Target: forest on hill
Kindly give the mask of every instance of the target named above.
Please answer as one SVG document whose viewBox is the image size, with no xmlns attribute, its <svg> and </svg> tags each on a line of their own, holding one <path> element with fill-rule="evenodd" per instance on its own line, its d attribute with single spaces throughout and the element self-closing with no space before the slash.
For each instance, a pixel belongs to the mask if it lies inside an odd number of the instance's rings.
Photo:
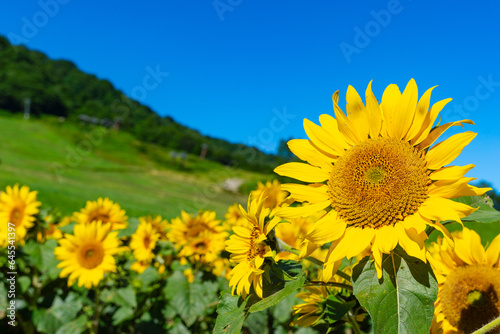
<svg viewBox="0 0 500 334">
<path fill-rule="evenodd" d="M 83 115 L 112 123 L 119 121 L 120 129 L 131 133 L 140 141 L 158 144 L 168 149 L 199 155 L 204 146 L 208 148 L 206 158 L 226 165 L 262 172 L 270 172 L 275 167 L 292 158 L 284 140 L 282 141 L 277 155 L 267 154 L 253 147 L 203 135 L 199 132 L 177 122 L 169 116 L 161 116 L 148 107 L 125 96 L 123 92 L 115 89 L 111 82 L 99 79 L 95 76 L 82 72 L 70 61 L 49 59 L 45 54 L 20 46 L 11 45 L 5 37 L 0 36 L 0 108 L 15 113 L 23 112 L 25 98 L 31 98 L 31 115 L 37 116 L 48 114 L 63 117 L 70 121 L 77 122 L 81 121 Z"/>
</svg>

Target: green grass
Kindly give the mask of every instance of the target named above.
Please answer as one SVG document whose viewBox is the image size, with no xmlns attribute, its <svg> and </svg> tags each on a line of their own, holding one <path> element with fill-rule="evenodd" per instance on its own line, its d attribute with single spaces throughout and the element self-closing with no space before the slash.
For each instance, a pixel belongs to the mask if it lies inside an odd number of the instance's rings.
<svg viewBox="0 0 500 334">
<path fill-rule="evenodd" d="M 220 188 L 220 184 L 225 178 L 239 177 L 248 182 L 269 179 L 273 175 L 264 175 L 229 168 L 216 163 L 189 156 L 184 167 L 172 162 L 167 150 L 158 146 L 141 143 L 125 132 L 108 131 L 101 127 L 84 127 L 67 122 L 60 123 L 54 118 L 32 119 L 26 121 L 16 116 L 8 116 L 1 112 L 0 123 L 0 184 L 1 188 L 18 183 L 38 191 L 38 197 L 45 207 L 57 208 L 62 214 L 69 214 L 82 208 L 88 200 L 95 200 L 99 197 L 108 197 L 112 200 L 119 203 L 129 216 L 139 216 L 149 214 L 159 214 L 167 218 L 176 217 L 182 209 L 195 214 L 200 209 L 216 211 L 219 218 L 223 218 L 228 206 L 235 202 L 246 203 L 246 195 L 229 193 Z"/>
</svg>

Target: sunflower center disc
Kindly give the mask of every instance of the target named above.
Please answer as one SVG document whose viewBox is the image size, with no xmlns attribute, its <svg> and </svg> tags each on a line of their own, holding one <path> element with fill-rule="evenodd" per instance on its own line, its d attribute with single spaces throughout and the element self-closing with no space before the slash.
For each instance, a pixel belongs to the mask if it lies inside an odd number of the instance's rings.
<svg viewBox="0 0 500 334">
<path fill-rule="evenodd" d="M 83 245 L 80 251 L 78 259 L 81 266 L 88 269 L 92 269 L 96 267 L 102 263 L 104 256 L 104 250 L 101 244 L 87 244 Z"/>
<path fill-rule="evenodd" d="M 380 138 L 367 140 L 349 149 L 333 166 L 328 183 L 330 200 L 335 211 L 350 225 L 361 227 L 379 228 L 387 225 L 392 226 L 417 211 L 419 207 L 427 197 L 427 191 L 430 181 L 424 154 L 416 149 L 408 143 L 394 138 Z"/>
<path fill-rule="evenodd" d="M 16 208 L 15 208 L 11 211 L 10 218 L 10 222 L 14 224 L 16 228 L 19 226 L 22 220 L 22 216 L 23 214 L 20 209 Z"/>
<path fill-rule="evenodd" d="M 463 332 L 470 333 L 492 320 L 500 315 L 500 270 L 484 265 L 473 265 L 471 266 L 457 267 L 454 271 L 449 274 L 441 292 L 440 300 L 443 310 L 445 316 L 451 325 Z M 500 329 L 497 329 L 496 333 L 500 333 Z"/>
</svg>

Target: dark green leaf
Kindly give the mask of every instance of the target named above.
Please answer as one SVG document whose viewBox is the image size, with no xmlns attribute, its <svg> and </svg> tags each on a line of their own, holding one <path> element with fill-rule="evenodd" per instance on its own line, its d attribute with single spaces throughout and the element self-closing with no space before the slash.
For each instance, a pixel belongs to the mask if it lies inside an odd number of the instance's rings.
<svg viewBox="0 0 500 334">
<path fill-rule="evenodd" d="M 341 301 L 332 294 L 326 301 L 326 312 L 329 322 L 333 323 L 341 319 L 346 315 L 348 311 L 356 305 L 356 301 L 344 302 Z"/>
<path fill-rule="evenodd" d="M 82 307 L 82 303 L 74 293 L 70 293 L 64 301 L 57 295 L 52 305 L 49 309 L 35 309 L 33 313 L 33 321 L 38 331 L 46 333 L 55 333 L 60 327 L 76 318 L 76 316 Z"/>
<path fill-rule="evenodd" d="M 285 272 L 287 277 L 293 278 L 298 276 L 302 274 L 302 264 L 299 262 L 292 260 L 281 260 L 277 262 L 277 266 Z"/>
<path fill-rule="evenodd" d="M 393 334 L 412 333 L 410 334 L 428 333 L 433 316 L 434 308 L 434 302 L 437 297 L 437 283 L 429 265 L 415 258 L 409 256 L 398 246 L 391 255 L 383 255 L 383 277 L 378 281 L 374 263 L 364 258 L 354 269 L 353 276 L 353 283 L 354 293 L 360 303 L 369 313 L 373 322 L 374 333 Z"/>
<path fill-rule="evenodd" d="M 281 285 L 281 289 L 269 296 L 257 302 L 250 307 L 249 310 L 250 313 L 261 311 L 276 304 L 284 298 L 291 294 L 302 287 L 305 281 L 305 277 L 303 276 L 296 279 L 288 281 Z"/>
<path fill-rule="evenodd" d="M 269 332 L 267 327 L 268 319 L 268 314 L 265 312 L 257 312 L 249 315 L 244 322 L 244 326 L 249 330 L 251 334 L 268 334 Z"/>
<path fill-rule="evenodd" d="M 194 323 L 198 317 L 205 314 L 207 304 L 217 300 L 216 295 L 218 288 L 217 282 L 213 282 L 207 281 L 202 283 L 197 280 L 191 283 L 189 283 L 184 275 L 179 271 L 177 271 L 169 278 L 166 286 L 164 289 L 165 296 L 176 310 L 188 327 Z"/>
<path fill-rule="evenodd" d="M 26 276 L 22 276 L 18 278 L 17 283 L 18 283 L 20 287 L 21 293 L 25 293 L 30 286 L 31 285 L 31 281 L 30 277 Z"/>
<path fill-rule="evenodd" d="M 65 334 L 69 333 L 74 334 L 78 334 L 82 333 L 87 330 L 86 323 L 87 319 L 86 319 L 85 315 L 81 315 L 76 319 L 65 324 L 57 330 L 56 334 Z"/>
<path fill-rule="evenodd" d="M 493 208 L 493 201 L 486 194 L 481 196 L 466 196 L 455 199 L 455 201 L 466 204 L 474 208 L 479 208 L 470 215 L 462 219 L 462 221 L 471 221 L 485 223 L 493 223 L 500 222 L 500 212 Z"/>
<path fill-rule="evenodd" d="M 135 292 L 132 286 L 128 285 L 127 287 L 114 290 L 108 290 L 106 289 L 101 291 L 100 300 L 106 303 L 110 302 L 120 306 L 135 308 L 137 307 Z"/>
<path fill-rule="evenodd" d="M 40 272 L 45 273 L 50 277 L 48 278 L 54 279 L 59 275 L 60 269 L 56 267 L 59 262 L 55 257 L 54 250 L 57 245 L 57 240 L 49 240 L 42 244 L 39 243 L 32 239 L 31 239 L 24 245 L 23 251 L 28 255 L 32 265 L 36 267 Z"/>
<path fill-rule="evenodd" d="M 121 323 L 126 320 L 130 319 L 133 316 L 134 312 L 133 308 L 129 306 L 122 306 L 114 313 L 112 317 L 113 321 L 113 325 L 117 325 Z"/>
<path fill-rule="evenodd" d="M 143 290 L 147 290 L 147 289 L 151 284 L 152 283 L 157 280 L 160 276 L 157 271 L 157 270 L 150 266 L 148 267 L 147 267 L 145 271 L 139 275 L 138 276 L 138 280 L 139 278 L 142 282 L 143 286 Z"/>
<path fill-rule="evenodd" d="M 240 334 L 246 315 L 245 311 L 244 311 L 247 301 L 242 299 L 238 296 L 232 296 L 231 292 L 227 291 L 223 291 L 221 294 L 220 301 L 217 308 L 218 318 L 217 316 L 216 322 L 213 333 L 216 334 L 222 333 L 233 334 Z"/>
<path fill-rule="evenodd" d="M 5 310 L 7 310 L 8 305 L 9 301 L 7 299 L 7 291 L 5 287 L 4 282 L 0 282 L 0 319 L 3 319 L 5 316 Z"/>
</svg>

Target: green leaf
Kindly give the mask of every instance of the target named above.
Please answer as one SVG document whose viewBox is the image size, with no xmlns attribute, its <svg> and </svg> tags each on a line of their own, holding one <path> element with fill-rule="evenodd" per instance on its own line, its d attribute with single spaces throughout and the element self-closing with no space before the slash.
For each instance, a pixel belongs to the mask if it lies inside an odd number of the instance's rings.
<svg viewBox="0 0 500 334">
<path fill-rule="evenodd" d="M 143 289 L 141 290 L 147 290 L 150 285 L 160 277 L 156 269 L 155 269 L 150 266 L 149 265 L 144 272 L 137 276 L 140 281 L 141 279 Z"/>
<path fill-rule="evenodd" d="M 293 280 L 287 281 L 283 284 L 280 284 L 280 289 L 276 292 L 252 305 L 249 309 L 250 313 L 261 311 L 276 304 L 284 298 L 291 294 L 302 287 L 305 281 L 305 277 L 303 276 Z"/>
<path fill-rule="evenodd" d="M 100 300 L 106 303 L 110 302 L 115 304 L 119 306 L 135 308 L 137 307 L 136 297 L 135 292 L 132 286 L 128 285 L 127 287 L 114 290 L 108 290 L 106 289 L 101 291 Z"/>
<path fill-rule="evenodd" d="M 22 276 L 18 278 L 17 283 L 18 283 L 20 287 L 21 293 L 25 293 L 30 286 L 31 285 L 31 281 L 30 277 L 26 276 Z"/>
<path fill-rule="evenodd" d="M 48 278 L 54 279 L 59 275 L 60 270 L 57 266 L 59 262 L 55 257 L 54 250 L 57 245 L 57 240 L 49 240 L 42 244 L 41 244 L 30 238 L 23 248 L 23 250 L 29 257 L 31 264 L 37 268 L 40 272 L 45 273 L 50 277 Z"/>
<path fill-rule="evenodd" d="M 399 246 L 390 255 L 384 254 L 382 267 L 383 273 L 382 280 L 378 280 L 374 263 L 365 258 L 353 270 L 353 285 L 354 293 L 360 303 L 369 313 L 373 322 L 374 333 L 393 334 L 409 333 L 413 334 L 428 333 L 434 313 L 434 302 L 437 297 L 437 283 L 429 264 L 407 255 Z"/>
<path fill-rule="evenodd" d="M 176 271 L 168 280 L 166 286 L 163 291 L 166 297 L 189 328 L 198 318 L 206 313 L 206 305 L 217 300 L 216 293 L 218 289 L 218 283 L 208 281 L 201 283 L 197 280 L 191 283 L 189 283 L 184 275 L 180 271 Z"/>
<path fill-rule="evenodd" d="M 269 332 L 267 327 L 268 321 L 268 314 L 265 312 L 257 312 L 249 315 L 244 322 L 244 326 L 250 331 L 250 334 L 268 334 Z"/>
<path fill-rule="evenodd" d="M 223 291 L 221 294 L 220 301 L 217 308 L 218 317 L 217 317 L 215 326 L 213 332 L 215 334 L 221 333 L 234 334 L 240 334 L 246 316 L 245 309 L 246 304 L 248 300 L 243 300 L 238 296 L 232 296 L 231 292 L 227 291 Z"/>
<path fill-rule="evenodd" d="M 52 305 L 49 309 L 35 309 L 33 313 L 32 319 L 38 332 L 54 333 L 65 324 L 75 319 L 83 305 L 76 294 L 70 293 L 64 301 L 58 296 L 56 296 Z"/>
<path fill-rule="evenodd" d="M 76 319 L 65 324 L 57 330 L 56 334 L 68 334 L 66 333 L 79 334 L 85 332 L 87 328 L 86 323 L 87 319 L 86 319 L 85 315 L 81 315 Z"/>
<path fill-rule="evenodd" d="M 481 196 L 466 196 L 455 199 L 455 201 L 466 204 L 474 208 L 479 208 L 474 212 L 466 217 L 462 218 L 462 221 L 469 221 L 485 223 L 493 223 L 500 222 L 500 212 L 493 208 L 493 201 L 486 194 Z"/>
<path fill-rule="evenodd" d="M 4 318 L 6 315 L 5 309 L 6 311 L 8 306 L 9 301 L 7 299 L 7 292 L 4 282 L 0 282 L 0 320 Z"/>
<path fill-rule="evenodd" d="M 356 305 L 356 301 L 344 302 L 341 301 L 333 295 L 330 295 L 326 301 L 326 311 L 329 322 L 333 323 L 343 318 L 347 313 L 351 309 Z"/>
<path fill-rule="evenodd" d="M 121 238 L 124 237 L 129 237 L 136 232 L 137 229 L 139 224 L 139 220 L 136 218 L 129 218 L 128 221 L 128 225 L 125 229 L 121 229 L 118 234 L 117 237 Z"/>
<path fill-rule="evenodd" d="M 128 306 L 122 306 L 115 312 L 114 313 L 112 317 L 113 323 L 113 325 L 117 325 L 121 323 L 126 320 L 130 319 L 134 315 L 134 311 L 132 307 Z"/>
<path fill-rule="evenodd" d="M 299 262 L 292 260 L 281 260 L 277 262 L 277 266 L 281 269 L 286 273 L 285 278 L 286 280 L 287 276 L 292 279 L 302 274 L 302 264 Z"/>
<path fill-rule="evenodd" d="M 292 315 L 291 310 L 292 310 L 292 306 L 302 302 L 301 298 L 297 298 L 295 294 L 291 294 L 286 297 L 272 308 L 272 313 L 273 317 L 277 322 L 282 323 L 290 323 Z"/>
</svg>

